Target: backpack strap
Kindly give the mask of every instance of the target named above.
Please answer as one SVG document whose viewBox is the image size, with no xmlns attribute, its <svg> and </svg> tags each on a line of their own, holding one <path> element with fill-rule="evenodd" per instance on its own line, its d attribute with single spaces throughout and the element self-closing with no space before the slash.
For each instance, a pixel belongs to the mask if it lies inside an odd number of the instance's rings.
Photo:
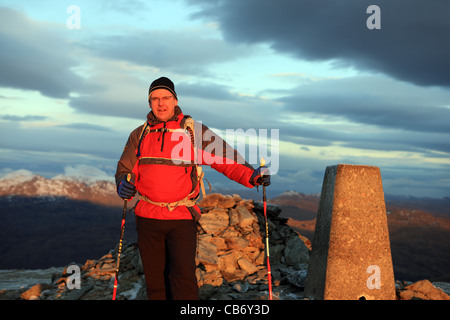
<svg viewBox="0 0 450 320">
<path fill-rule="evenodd" d="M 194 130 L 195 123 L 194 119 L 191 116 L 187 115 L 182 119 L 181 126 L 189 133 L 194 151 L 194 162 L 196 167 L 197 173 L 197 177 L 200 184 L 201 190 L 203 197 L 207 196 L 206 195 L 204 184 L 204 180 L 206 180 L 209 186 L 209 191 L 211 191 L 211 186 L 209 182 L 205 177 L 204 179 L 204 173 L 201 166 L 197 164 L 197 149 L 195 145 L 195 128 Z"/>
<path fill-rule="evenodd" d="M 141 132 L 139 137 L 139 141 L 136 153 L 136 156 L 139 158 L 141 156 L 140 149 L 141 144 L 143 139 L 150 130 L 148 127 L 149 127 L 148 121 L 146 121 L 143 126 L 143 128 Z"/>
</svg>

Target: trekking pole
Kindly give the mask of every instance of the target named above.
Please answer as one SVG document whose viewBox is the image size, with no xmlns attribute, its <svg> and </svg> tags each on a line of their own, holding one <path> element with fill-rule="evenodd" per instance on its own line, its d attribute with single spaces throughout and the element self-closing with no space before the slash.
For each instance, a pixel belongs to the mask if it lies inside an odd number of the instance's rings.
<svg viewBox="0 0 450 320">
<path fill-rule="evenodd" d="M 266 193 L 265 184 L 263 183 L 263 199 L 264 213 L 265 221 L 266 241 L 266 248 L 267 264 L 268 276 L 269 296 L 269 300 L 273 299 L 272 291 L 271 270 L 269 258 L 270 257 L 269 248 L 269 240 L 268 229 L 267 208 L 267 204 Z M 263 157 L 261 160 L 261 167 L 265 166 L 265 161 Z M 263 176 L 264 172 L 261 172 L 261 177 Z"/>
<path fill-rule="evenodd" d="M 125 225 L 125 221 L 127 209 L 127 204 L 128 200 L 124 198 L 123 213 L 121 225 L 121 231 L 119 244 L 117 260 L 117 264 L 116 268 L 114 286 L 112 300 L 116 300 L 116 295 L 118 282 L 118 278 L 120 262 L 122 247 L 124 233 Z M 131 178 L 131 174 L 127 174 L 127 181 L 129 182 Z"/>
</svg>

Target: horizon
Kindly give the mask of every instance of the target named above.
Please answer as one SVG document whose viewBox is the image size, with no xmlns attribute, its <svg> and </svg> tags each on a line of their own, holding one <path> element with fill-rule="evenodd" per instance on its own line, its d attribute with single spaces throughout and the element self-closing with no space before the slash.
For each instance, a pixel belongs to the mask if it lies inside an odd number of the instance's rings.
<svg viewBox="0 0 450 320">
<path fill-rule="evenodd" d="M 19 174 L 25 175 L 25 180 L 13 180 L 18 184 L 31 180 L 36 176 L 40 176 L 48 180 L 72 180 L 84 183 L 88 186 L 100 181 L 104 181 L 115 184 L 114 178 L 107 176 L 104 172 L 93 167 L 87 168 L 83 166 L 79 166 L 82 168 L 71 168 L 64 173 L 53 176 L 43 176 L 26 169 L 21 169 L 0 174 L 0 181 L 5 180 L 10 177 L 15 177 Z M 212 191 L 207 190 L 206 195 L 212 194 L 213 193 L 230 194 L 237 192 L 240 196 L 242 193 L 257 201 L 262 199 L 259 190 L 247 188 L 238 185 L 238 188 L 232 188 L 233 185 L 229 185 L 232 187 L 213 187 Z M 272 200 L 282 195 L 290 194 L 294 193 L 307 196 L 315 196 L 320 198 L 321 192 L 315 193 L 306 193 L 301 190 L 287 189 L 273 189 L 269 185 L 267 193 L 272 196 L 268 200 Z M 434 199 L 438 200 L 449 199 L 450 197 L 443 197 L 439 198 L 435 197 L 418 197 L 407 195 L 395 195 L 384 193 L 385 200 L 410 200 L 421 199 L 430 200 Z M 99 175 L 85 175 L 86 170 L 97 173 Z"/>
<path fill-rule="evenodd" d="M 380 167 L 385 195 L 412 197 L 442 198 L 450 196 L 450 77 L 449 9 L 450 2 L 438 0 L 431 3 L 403 0 L 391 2 L 385 0 L 328 2 L 251 0 L 232 2 L 214 0 L 96 1 L 22 0 L 0 0 L 0 67 L 0 177 L 15 170 L 24 169 L 47 178 L 80 170 L 86 175 L 98 173 L 113 177 L 120 156 L 131 131 L 143 123 L 148 112 L 147 94 L 150 83 L 161 76 L 167 76 L 174 82 L 181 109 L 219 134 L 230 130 L 279 132 L 277 137 L 269 135 L 268 146 L 276 146 L 278 170 L 272 178 L 272 190 L 295 190 L 307 194 L 320 193 L 326 167 L 339 164 L 354 164 Z M 217 188 L 239 189 L 242 187 L 207 167 L 207 179 Z M 255 158 L 251 150 L 258 142 L 246 137 L 243 157 L 247 160 Z M 256 145 L 259 154 L 264 145 Z"/>
</svg>

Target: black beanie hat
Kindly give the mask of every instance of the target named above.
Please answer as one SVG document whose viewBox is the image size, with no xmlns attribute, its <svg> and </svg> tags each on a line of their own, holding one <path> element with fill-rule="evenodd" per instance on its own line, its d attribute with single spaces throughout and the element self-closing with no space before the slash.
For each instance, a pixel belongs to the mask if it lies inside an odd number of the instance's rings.
<svg viewBox="0 0 450 320">
<path fill-rule="evenodd" d="M 152 82 L 150 86 L 148 94 L 148 98 L 150 99 L 150 95 L 152 91 L 159 89 L 163 89 L 167 90 L 173 94 L 176 100 L 178 100 L 177 95 L 175 91 L 175 87 L 173 83 L 169 78 L 165 77 L 160 77 Z"/>
</svg>

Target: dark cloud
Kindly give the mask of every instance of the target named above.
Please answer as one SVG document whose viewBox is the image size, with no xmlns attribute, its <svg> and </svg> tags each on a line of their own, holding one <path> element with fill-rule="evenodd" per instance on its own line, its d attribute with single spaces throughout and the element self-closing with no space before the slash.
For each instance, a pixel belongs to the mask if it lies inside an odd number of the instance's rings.
<svg viewBox="0 0 450 320">
<path fill-rule="evenodd" d="M 297 87 L 283 98 L 277 100 L 283 104 L 280 114 L 286 117 L 293 117 L 291 122 L 279 122 L 281 139 L 293 142 L 301 145 L 318 146 L 330 146 L 334 144 L 349 148 L 370 150 L 416 152 L 432 157 L 439 157 L 441 153 L 450 154 L 450 145 L 448 141 L 448 135 L 450 131 L 447 120 L 450 116 L 450 110 L 447 105 L 450 100 L 450 92 L 437 88 L 432 89 L 415 86 L 411 84 L 398 82 L 383 76 L 375 77 L 360 77 L 324 80 Z"/>
<path fill-rule="evenodd" d="M 70 69 L 78 64 L 69 54 L 72 50 L 66 41 L 57 34 L 54 26 L 29 19 L 23 14 L 10 8 L 0 7 L 0 58 L 1 64 L 0 85 L 6 87 L 40 91 L 44 95 L 56 98 L 68 98 L 70 91 L 75 91 L 82 86 L 83 80 Z"/>
<path fill-rule="evenodd" d="M 379 130 L 370 126 L 351 126 L 344 124 L 324 124 L 292 123 L 280 125 L 280 139 L 284 141 L 289 141 L 301 145 L 323 147 L 338 145 L 349 148 L 382 151 L 394 151 L 415 152 L 427 154 L 432 157 L 438 157 L 441 152 L 450 153 L 450 145 L 448 142 L 448 135 L 430 132 L 428 133 L 408 131 L 394 128 Z"/>
<path fill-rule="evenodd" d="M 265 1 L 257 0 L 236 1 L 208 0 L 187 0 L 194 5 L 198 5 L 199 10 L 193 17 L 217 21 L 226 39 L 238 43 L 268 43 L 276 50 L 303 59 L 314 61 L 333 60 L 337 65 L 354 67 L 363 70 L 385 73 L 395 78 L 421 85 L 450 86 L 450 43 L 449 39 L 450 25 L 450 2 L 446 0 L 422 1 L 398 0 L 357 0 L 324 1 L 296 0 Z M 369 30 L 365 24 L 370 15 L 366 11 L 370 5 L 378 5 L 381 10 L 381 29 Z"/>
<path fill-rule="evenodd" d="M 301 114 L 308 113 L 333 120 L 344 119 L 348 121 L 392 129 L 407 130 L 413 132 L 430 132 L 448 134 L 450 130 L 447 119 L 450 119 L 450 110 L 447 106 L 450 96 L 450 92 L 438 89 L 429 90 L 397 82 L 384 77 L 357 77 L 351 78 L 328 80 L 301 86 L 292 91 L 291 95 L 279 99 L 289 111 Z"/>
</svg>

